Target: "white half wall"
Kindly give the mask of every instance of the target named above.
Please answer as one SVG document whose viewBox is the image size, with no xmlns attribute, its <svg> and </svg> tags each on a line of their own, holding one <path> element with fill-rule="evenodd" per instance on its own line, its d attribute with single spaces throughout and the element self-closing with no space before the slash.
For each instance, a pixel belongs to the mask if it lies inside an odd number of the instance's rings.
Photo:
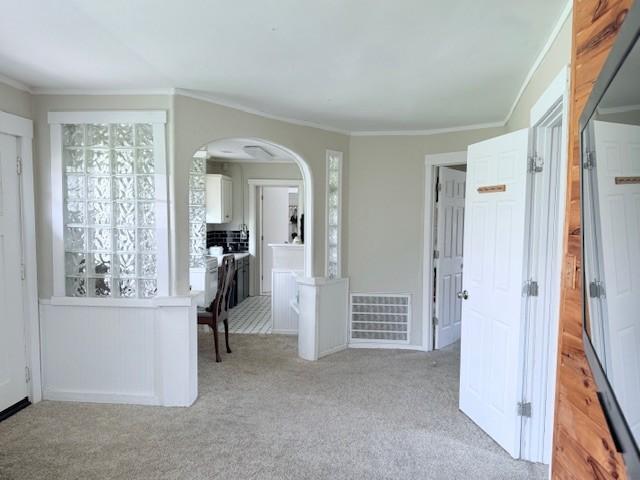
<svg viewBox="0 0 640 480">
<path fill-rule="evenodd" d="M 43 390 L 43 399 L 54 400 L 175 406 L 190 406 L 197 398 L 197 325 L 196 296 L 120 302 L 65 298 L 56 298 L 40 301 Z"/>
</svg>

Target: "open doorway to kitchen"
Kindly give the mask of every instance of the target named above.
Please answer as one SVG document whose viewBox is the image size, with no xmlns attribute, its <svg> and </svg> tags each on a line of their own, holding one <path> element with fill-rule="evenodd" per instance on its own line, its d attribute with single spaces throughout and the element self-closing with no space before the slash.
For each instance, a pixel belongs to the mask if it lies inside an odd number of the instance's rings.
<svg viewBox="0 0 640 480">
<path fill-rule="evenodd" d="M 300 157 L 286 148 L 263 140 L 246 138 L 232 138 L 213 141 L 195 152 L 192 162 L 190 189 L 190 275 L 192 290 L 203 290 L 199 308 L 206 309 L 217 297 L 225 296 L 223 310 L 227 308 L 227 315 L 228 334 L 297 334 L 296 277 L 304 275 L 309 255 L 310 242 L 304 242 L 306 184 L 309 178 Z M 233 270 L 230 282 L 224 282 L 222 267 L 228 257 L 233 257 Z M 223 322 L 218 322 L 218 331 L 224 331 Z M 210 328 L 203 324 L 203 331 Z"/>
</svg>

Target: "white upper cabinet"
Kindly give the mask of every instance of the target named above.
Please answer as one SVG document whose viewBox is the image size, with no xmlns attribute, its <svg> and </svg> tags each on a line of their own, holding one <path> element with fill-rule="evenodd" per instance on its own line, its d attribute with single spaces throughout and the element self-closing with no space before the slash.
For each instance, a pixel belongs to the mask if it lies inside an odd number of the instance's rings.
<svg viewBox="0 0 640 480">
<path fill-rule="evenodd" d="M 206 179 L 206 222 L 218 224 L 229 223 L 232 221 L 232 179 L 226 176 L 218 174 L 207 174 Z"/>
</svg>

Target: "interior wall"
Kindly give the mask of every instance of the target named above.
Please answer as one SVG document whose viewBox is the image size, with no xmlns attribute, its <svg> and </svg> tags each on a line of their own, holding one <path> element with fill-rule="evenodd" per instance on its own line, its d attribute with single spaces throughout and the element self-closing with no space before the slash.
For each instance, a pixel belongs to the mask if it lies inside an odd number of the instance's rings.
<svg viewBox="0 0 640 480">
<path fill-rule="evenodd" d="M 350 290 L 355 293 L 371 293 L 410 294 L 412 298 L 412 330 L 410 334 L 410 344 L 417 346 L 422 345 L 422 305 L 423 233 L 425 186 L 425 155 L 467 150 L 467 145 L 505 133 L 503 128 L 484 129 L 434 135 L 410 136 L 352 136 L 350 144 L 345 189 L 348 199 L 349 208 L 348 237 L 343 249 L 348 254 L 347 274 L 350 278 Z"/>
<path fill-rule="evenodd" d="M 32 104 L 32 95 L 28 92 L 14 87 L 0 81 L 0 111 L 30 119 L 33 119 Z"/>
<path fill-rule="evenodd" d="M 304 159 L 312 172 L 313 180 L 314 212 L 314 275 L 321 277 L 324 273 L 326 178 L 326 149 L 343 151 L 345 165 L 349 164 L 349 137 L 343 134 L 271 119 L 181 95 L 175 95 L 173 99 L 175 126 L 175 177 L 173 182 L 176 213 L 174 230 L 175 234 L 175 249 L 174 266 L 177 292 L 182 295 L 188 291 L 188 179 L 189 165 L 194 152 L 204 145 L 218 139 L 239 137 L 264 139 L 291 149 Z M 349 220 L 346 205 L 343 205 L 343 223 L 348 224 Z M 346 236 L 343 232 L 343 245 L 346 245 Z"/>
<path fill-rule="evenodd" d="M 226 224 L 207 224 L 207 230 L 240 230 L 243 223 L 248 224 L 249 220 L 249 196 L 248 179 L 271 179 L 302 180 L 302 174 L 297 164 L 293 163 L 244 162 L 229 162 L 222 159 L 209 159 L 207 163 L 207 173 L 228 175 L 232 179 L 233 213 L 231 222 Z M 256 232 L 249 232 L 250 236 Z"/>
</svg>

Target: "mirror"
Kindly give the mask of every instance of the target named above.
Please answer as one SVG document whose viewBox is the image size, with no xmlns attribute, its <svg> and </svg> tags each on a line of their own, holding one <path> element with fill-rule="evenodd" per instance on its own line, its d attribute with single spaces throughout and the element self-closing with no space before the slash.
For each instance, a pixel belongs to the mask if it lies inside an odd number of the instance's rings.
<svg viewBox="0 0 640 480">
<path fill-rule="evenodd" d="M 583 131 L 582 185 L 584 269 L 585 329 L 598 360 L 636 445 L 640 442 L 640 42 L 636 42 L 610 83 Z"/>
</svg>

